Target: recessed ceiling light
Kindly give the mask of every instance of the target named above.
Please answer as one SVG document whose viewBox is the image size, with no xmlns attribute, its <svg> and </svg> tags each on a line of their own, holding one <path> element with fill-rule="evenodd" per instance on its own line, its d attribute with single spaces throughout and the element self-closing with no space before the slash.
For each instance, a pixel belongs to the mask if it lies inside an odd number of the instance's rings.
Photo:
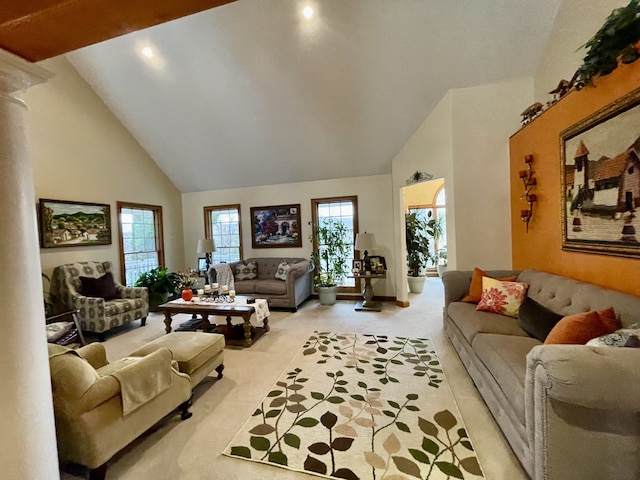
<svg viewBox="0 0 640 480">
<path fill-rule="evenodd" d="M 149 47 L 145 47 L 143 48 L 142 49 L 142 53 L 145 57 L 150 58 L 154 57 L 153 56 L 153 50 Z"/>
<path fill-rule="evenodd" d="M 314 12 L 313 8 L 309 5 L 306 5 L 303 10 L 303 14 L 305 18 L 309 19 L 313 16 Z"/>
</svg>

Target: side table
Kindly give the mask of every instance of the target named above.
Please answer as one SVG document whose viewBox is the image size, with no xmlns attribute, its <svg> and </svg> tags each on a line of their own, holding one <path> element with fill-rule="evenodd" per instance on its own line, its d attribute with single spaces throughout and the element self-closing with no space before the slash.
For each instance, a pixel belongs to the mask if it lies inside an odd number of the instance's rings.
<svg viewBox="0 0 640 480">
<path fill-rule="evenodd" d="M 382 310 L 382 302 L 373 301 L 374 292 L 371 283 L 371 279 L 379 279 L 386 278 L 386 271 L 382 273 L 373 273 L 369 275 L 354 275 L 353 278 L 358 279 L 365 279 L 365 285 L 362 292 L 364 298 L 363 301 L 358 303 L 355 308 L 356 311 L 376 311 L 378 312 Z"/>
</svg>

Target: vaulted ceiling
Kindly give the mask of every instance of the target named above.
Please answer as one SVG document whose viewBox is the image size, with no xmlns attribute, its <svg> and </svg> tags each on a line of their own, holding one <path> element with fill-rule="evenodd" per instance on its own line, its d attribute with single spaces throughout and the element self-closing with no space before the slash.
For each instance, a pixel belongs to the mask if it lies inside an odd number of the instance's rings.
<svg viewBox="0 0 640 480">
<path fill-rule="evenodd" d="M 66 54 L 68 59 L 180 190 L 184 192 L 389 173 L 392 159 L 449 89 L 473 86 L 533 74 L 547 41 L 561 0 L 308 0 L 239 0 L 214 8 L 181 18 L 181 14 L 165 15 L 176 20 L 94 44 Z M 313 15 L 307 19 L 302 12 L 306 5 L 313 7 Z M 70 0 L 58 3 L 85 3 L 89 0 Z M 147 25 L 163 21 L 157 14 Z M 118 0 L 119 9 L 132 2 Z M 22 0 L 29 4 L 45 0 Z M 63 37 L 62 27 L 53 29 Z M 170 2 L 178 5 L 199 2 Z M 114 0 L 97 2 L 115 4 Z"/>
</svg>

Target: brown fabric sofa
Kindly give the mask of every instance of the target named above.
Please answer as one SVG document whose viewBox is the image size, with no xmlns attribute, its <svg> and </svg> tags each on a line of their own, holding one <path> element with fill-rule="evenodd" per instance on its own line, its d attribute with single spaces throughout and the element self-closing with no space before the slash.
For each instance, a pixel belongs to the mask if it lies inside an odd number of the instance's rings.
<svg viewBox="0 0 640 480">
<path fill-rule="evenodd" d="M 533 480 L 637 480 L 640 476 L 640 372 L 640 348 L 596 347 L 582 345 L 549 345 L 529 336 L 519 325 L 518 319 L 492 313 L 476 311 L 476 305 L 459 301 L 468 293 L 473 271 L 446 271 L 443 276 L 445 293 L 444 328 L 464 365 L 516 455 Z M 490 277 L 517 275 L 517 281 L 529 283 L 528 296 L 545 307 L 563 316 L 612 307 L 624 328 L 640 321 L 640 298 L 635 297 L 564 277 L 530 269 L 523 271 L 486 271 Z"/>
<path fill-rule="evenodd" d="M 284 308 L 296 311 L 298 306 L 311 296 L 313 279 L 313 264 L 305 258 L 277 257 L 270 258 L 264 257 L 259 258 L 251 258 L 229 264 L 234 276 L 235 289 L 237 294 L 267 299 L 270 308 Z M 239 265 L 247 265 L 254 262 L 257 266 L 257 278 L 248 280 L 238 280 L 236 273 Z M 282 280 L 275 277 L 279 264 L 284 261 L 290 266 L 286 276 L 286 280 Z"/>
</svg>

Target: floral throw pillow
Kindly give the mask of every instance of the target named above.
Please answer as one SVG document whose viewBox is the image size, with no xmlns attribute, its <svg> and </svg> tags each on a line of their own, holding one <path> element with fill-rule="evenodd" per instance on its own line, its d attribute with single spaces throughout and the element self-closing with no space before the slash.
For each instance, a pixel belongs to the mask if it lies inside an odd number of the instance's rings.
<svg viewBox="0 0 640 480">
<path fill-rule="evenodd" d="M 247 264 L 238 264 L 236 267 L 236 271 L 234 279 L 239 281 L 246 280 L 251 280 L 257 278 L 257 265 L 255 262 L 251 262 Z"/>
<path fill-rule="evenodd" d="M 525 283 L 508 281 L 502 281 L 485 276 L 482 280 L 482 291 L 481 298 L 476 310 L 496 313 L 517 318 L 520 306 L 525 299 L 527 290 L 529 285 Z"/>
</svg>

